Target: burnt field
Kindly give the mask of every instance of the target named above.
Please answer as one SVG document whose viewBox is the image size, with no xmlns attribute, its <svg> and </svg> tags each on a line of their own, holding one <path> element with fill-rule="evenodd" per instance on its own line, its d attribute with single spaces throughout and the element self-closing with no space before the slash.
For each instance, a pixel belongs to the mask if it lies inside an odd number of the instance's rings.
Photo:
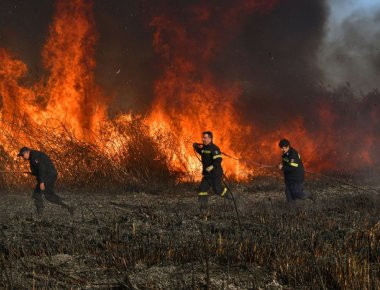
<svg viewBox="0 0 380 290">
<path fill-rule="evenodd" d="M 0 286 L 11 288 L 51 287 L 58 288 L 78 287 L 83 288 L 170 289 L 280 289 L 380 289 L 380 225 L 379 221 L 380 195 L 339 186 L 319 180 L 308 180 L 307 187 L 318 195 L 316 202 L 302 201 L 294 208 L 289 208 L 284 200 L 283 187 L 281 180 L 266 177 L 257 179 L 250 184 L 233 186 L 238 201 L 242 230 L 240 232 L 233 205 L 213 195 L 210 202 L 211 216 L 207 222 L 199 218 L 194 185 L 181 185 L 163 193 L 148 194 L 143 192 L 113 193 L 104 194 L 87 192 L 60 191 L 66 201 L 77 206 L 73 217 L 58 206 L 48 204 L 42 218 L 36 217 L 30 194 L 25 191 L 17 194 L 2 194 L 0 225 Z"/>
</svg>

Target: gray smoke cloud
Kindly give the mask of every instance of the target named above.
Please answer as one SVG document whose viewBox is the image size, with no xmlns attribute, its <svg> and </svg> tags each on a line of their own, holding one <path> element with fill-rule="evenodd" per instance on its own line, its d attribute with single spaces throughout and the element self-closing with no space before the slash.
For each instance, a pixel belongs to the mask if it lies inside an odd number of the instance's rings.
<svg viewBox="0 0 380 290">
<path fill-rule="evenodd" d="M 238 104 L 239 110 L 245 114 L 246 118 L 251 119 L 262 128 L 273 129 L 280 123 L 295 116 L 302 116 L 309 115 L 313 110 L 313 104 L 321 94 L 321 89 L 319 85 L 323 79 L 323 73 L 316 63 L 319 49 L 325 34 L 325 25 L 328 15 L 328 8 L 325 1 L 311 1 L 295 0 L 293 1 L 280 1 L 273 11 L 267 14 L 258 13 L 251 16 L 240 33 L 224 50 L 215 63 L 215 71 L 219 78 L 231 81 L 237 81 L 243 85 L 243 93 Z"/>
<path fill-rule="evenodd" d="M 380 2 L 373 0 L 361 0 L 357 1 L 339 0 L 334 0 L 329 2 L 330 15 L 326 25 L 326 33 L 323 40 L 319 56 L 319 65 L 324 74 L 324 82 L 333 87 L 349 84 L 356 93 L 363 94 L 374 88 L 379 88 L 380 74 Z"/>
</svg>

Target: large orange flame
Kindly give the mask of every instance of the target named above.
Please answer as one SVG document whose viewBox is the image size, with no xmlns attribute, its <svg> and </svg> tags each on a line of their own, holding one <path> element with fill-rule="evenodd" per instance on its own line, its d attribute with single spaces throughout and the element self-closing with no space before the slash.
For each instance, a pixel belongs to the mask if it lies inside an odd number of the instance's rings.
<svg viewBox="0 0 380 290">
<path fill-rule="evenodd" d="M 219 48 L 225 44 L 234 34 L 246 16 L 256 10 L 267 10 L 274 5 L 275 1 L 236 1 L 222 13 L 204 5 L 189 7 L 191 23 L 183 23 L 179 19 L 175 20 L 164 15 L 154 18 L 150 25 L 155 29 L 154 36 L 154 48 L 161 57 L 164 65 L 163 77 L 156 82 L 155 87 L 156 99 L 149 120 L 153 130 L 161 130 L 174 133 L 178 138 L 178 144 L 181 157 L 176 155 L 174 159 L 186 160 L 187 169 L 191 171 L 199 167 L 199 162 L 194 155 L 191 142 L 195 140 L 199 141 L 201 132 L 211 129 L 215 135 L 215 141 L 223 150 L 239 158 L 243 157 L 244 152 L 241 151 L 238 144 L 243 136 L 253 134 L 252 127 L 245 124 L 239 117 L 239 113 L 235 110 L 234 103 L 241 93 L 239 84 L 217 84 L 209 68 L 211 63 Z M 229 159 L 225 159 L 224 164 L 225 170 L 237 178 L 242 179 L 252 172 L 244 163 Z M 182 165 L 178 162 L 178 166 Z"/>
<path fill-rule="evenodd" d="M 43 61 L 48 73 L 47 77 L 29 88 L 24 87 L 19 84 L 20 80 L 27 72 L 27 66 L 22 62 L 14 58 L 4 50 L 0 49 L 0 63 L 1 67 L 0 76 L 0 93 L 3 98 L 2 115 L 4 121 L 13 118 L 27 118 L 38 124 L 47 124 L 51 126 L 58 124 L 64 125 L 66 129 L 71 131 L 79 138 L 88 138 L 91 131 L 96 131 L 96 126 L 105 116 L 105 106 L 100 103 L 100 91 L 94 82 L 94 70 L 95 66 L 94 53 L 94 47 L 96 41 L 92 11 L 92 6 L 90 2 L 81 0 L 73 1 L 59 0 L 56 5 L 57 13 L 50 28 L 49 37 L 43 49 Z"/>
<path fill-rule="evenodd" d="M 71 130 L 82 136 L 89 130 L 94 130 L 100 120 L 104 118 L 105 107 L 100 104 L 100 93 L 99 89 L 94 82 L 94 70 L 96 63 L 94 57 L 94 50 L 96 39 L 95 26 L 91 2 L 81 0 L 67 1 L 59 0 L 57 4 L 58 15 L 54 20 L 50 28 L 50 36 L 43 50 L 43 57 L 44 63 L 50 74 L 47 83 L 46 90 L 46 94 L 49 99 L 46 109 L 52 116 L 57 117 L 59 121 L 69 124 Z"/>
<path fill-rule="evenodd" d="M 357 130 L 346 129 L 336 134 L 336 125 L 340 120 L 331 104 L 321 102 L 315 109 L 319 116 L 319 130 L 308 130 L 302 115 L 292 117 L 284 124 L 278 124 L 276 131 L 268 132 L 253 123 L 244 121 L 234 105 L 241 93 L 241 84 L 217 80 L 210 68 L 221 47 L 225 46 L 236 34 L 246 18 L 254 12 L 267 13 L 277 4 L 275 0 L 238 0 L 224 2 L 224 9 L 204 3 L 188 6 L 185 17 L 172 15 L 169 10 L 153 18 L 150 25 L 153 29 L 153 46 L 160 60 L 163 74 L 154 84 L 155 98 L 152 108 L 144 122 L 150 129 L 151 137 L 167 135 L 175 136 L 170 148 L 167 144 L 162 144 L 161 149 L 169 158 L 172 169 L 194 173 L 199 171 L 199 163 L 192 150 L 192 142 L 199 141 L 201 132 L 207 130 L 214 131 L 215 141 L 223 151 L 242 160 L 240 162 L 226 158 L 223 163 L 227 173 L 241 180 L 254 173 L 257 163 L 277 163 L 279 152 L 277 145 L 279 138 L 287 137 L 296 143 L 308 165 L 317 170 L 334 169 L 338 164 L 342 168 L 349 159 L 353 168 L 360 168 L 363 164 L 367 166 L 373 163 L 371 151 L 379 143 L 376 138 L 376 131 L 367 130 L 362 135 L 367 137 L 360 141 L 361 150 L 353 156 L 338 159 L 337 146 L 341 140 L 348 144 L 357 141 Z M 0 114 L 3 130 L 12 130 L 11 124 L 21 119 L 27 122 L 44 126 L 50 131 L 69 130 L 80 140 L 97 143 L 106 152 L 114 154 L 128 141 L 128 137 L 121 138 L 111 122 L 107 120 L 105 99 L 95 81 L 94 72 L 96 64 L 94 56 L 96 33 L 91 1 L 82 0 L 57 0 L 55 19 L 50 26 L 48 39 L 41 53 L 46 74 L 30 88 L 20 84 L 27 72 L 27 66 L 14 55 L 0 48 L 0 93 L 2 100 Z M 0 140 L 6 151 L 14 152 L 13 144 L 6 135 L 0 133 Z M 379 110 L 372 109 L 368 128 L 375 128 L 379 120 Z M 117 125 L 130 122 L 132 116 L 127 114 L 117 117 Z M 28 143 L 27 136 L 20 135 L 16 136 Z M 101 138 L 92 138 L 98 134 L 103 134 Z"/>
</svg>

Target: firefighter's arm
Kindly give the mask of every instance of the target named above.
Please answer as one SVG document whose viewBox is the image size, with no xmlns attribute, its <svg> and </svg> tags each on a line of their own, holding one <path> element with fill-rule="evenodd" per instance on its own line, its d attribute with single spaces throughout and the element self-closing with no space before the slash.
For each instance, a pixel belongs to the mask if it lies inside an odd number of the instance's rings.
<svg viewBox="0 0 380 290">
<path fill-rule="evenodd" d="M 221 165 L 222 159 L 222 155 L 219 149 L 215 150 L 213 150 L 212 153 L 212 157 L 213 161 L 212 164 L 213 168 L 211 170 L 217 167 L 220 167 Z"/>
<path fill-rule="evenodd" d="M 284 172 L 291 172 L 295 171 L 299 167 L 299 163 L 300 159 L 298 155 L 299 154 L 291 154 L 291 156 L 289 156 L 289 162 L 286 162 L 283 167 Z"/>
<path fill-rule="evenodd" d="M 203 144 L 195 143 L 193 143 L 193 147 L 196 152 L 200 154 L 201 154 L 201 149 L 202 151 Z"/>
<path fill-rule="evenodd" d="M 290 165 L 290 163 L 286 163 L 283 167 L 283 171 L 286 173 L 288 173 L 292 172 L 296 170 L 296 167 Z"/>
<path fill-rule="evenodd" d="M 46 177 L 46 168 L 45 164 L 41 161 L 40 160 L 36 160 L 37 165 L 38 169 L 38 179 L 42 185 L 45 181 Z"/>
</svg>

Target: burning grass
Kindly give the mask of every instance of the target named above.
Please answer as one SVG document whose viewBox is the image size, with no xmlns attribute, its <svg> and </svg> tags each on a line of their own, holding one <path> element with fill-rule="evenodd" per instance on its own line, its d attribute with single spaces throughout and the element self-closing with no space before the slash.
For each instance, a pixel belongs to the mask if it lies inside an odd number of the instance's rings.
<svg viewBox="0 0 380 290">
<path fill-rule="evenodd" d="M 259 288 L 284 289 L 302 288 L 327 289 L 376 289 L 380 287 L 380 236 L 379 215 L 380 199 L 378 195 L 365 194 L 336 187 L 324 185 L 317 181 L 309 182 L 309 187 L 317 189 L 318 199 L 315 204 L 307 201 L 292 209 L 287 208 L 283 200 L 282 184 L 263 178 L 254 185 L 235 188 L 238 193 L 243 230 L 240 234 L 232 206 L 215 197 L 211 203 L 212 218 L 208 222 L 201 221 L 195 216 L 196 200 L 194 194 L 181 187 L 181 192 L 157 196 L 142 193 L 117 195 L 96 195 L 92 194 L 66 195 L 67 199 L 77 204 L 77 212 L 73 218 L 68 217 L 66 212 L 54 206 L 49 206 L 42 220 L 34 219 L 32 201 L 23 195 L 3 196 L 0 224 L 1 232 L 1 266 L 0 286 L 5 287 L 112 287 L 121 286 L 138 289 L 200 289 L 209 285 L 211 289 L 255 289 Z M 255 186 L 262 186 L 261 190 L 253 190 Z"/>
<path fill-rule="evenodd" d="M 98 136 L 93 134 L 88 142 L 78 139 L 61 124 L 54 128 L 50 126 L 35 126 L 23 120 L 16 123 L 2 122 L 1 140 L 7 140 L 3 143 L 8 145 L 7 150 L 0 148 L 1 170 L 10 172 L 17 171 L 28 171 L 28 165 L 15 157 L 19 148 L 26 146 L 45 152 L 53 159 L 59 173 L 59 183 L 66 188 L 77 188 L 102 191 L 106 188 L 113 190 L 143 190 L 148 191 L 161 190 L 166 186 L 172 185 L 186 174 L 178 172 L 169 163 L 170 155 L 162 152 L 160 145 L 164 143 L 169 147 L 171 146 L 169 136 L 163 136 L 158 133 L 154 136 L 150 136 L 147 127 L 141 117 L 128 118 L 122 118 L 104 123 Z M 20 174 L 5 173 L 0 176 L 1 188 L 10 190 L 25 185 L 25 177 Z"/>
</svg>

